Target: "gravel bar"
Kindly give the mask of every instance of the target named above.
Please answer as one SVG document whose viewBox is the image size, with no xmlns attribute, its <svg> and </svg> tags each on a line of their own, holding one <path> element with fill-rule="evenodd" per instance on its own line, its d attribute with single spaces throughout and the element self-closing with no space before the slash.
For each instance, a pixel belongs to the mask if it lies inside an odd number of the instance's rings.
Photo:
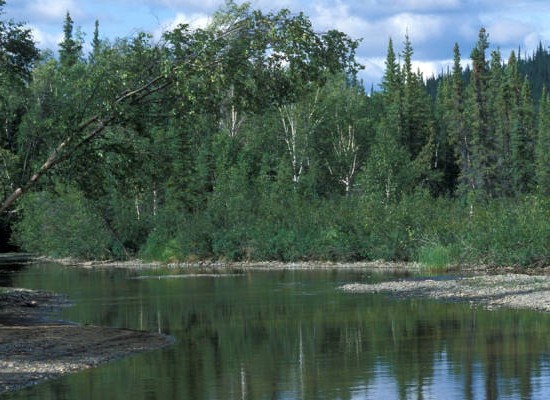
<svg viewBox="0 0 550 400">
<path fill-rule="evenodd" d="M 155 333 L 88 325 L 84 326 L 64 321 L 55 321 L 48 318 L 48 314 L 57 309 L 71 304 L 66 297 L 51 292 L 16 289 L 0 288 L 0 394 L 30 386 L 74 372 L 93 367 L 106 362 L 140 352 L 162 348 L 173 343 L 174 339 L 169 336 Z"/>
<path fill-rule="evenodd" d="M 353 293 L 387 293 L 400 297 L 424 297 L 454 302 L 458 301 L 471 303 L 489 308 L 504 307 L 542 311 L 550 311 L 550 276 L 537 276 L 522 274 L 500 274 L 498 275 L 489 275 L 466 277 L 444 280 L 436 280 L 430 279 L 391 281 L 374 284 L 353 283 L 342 286 L 342 290 Z"/>
</svg>

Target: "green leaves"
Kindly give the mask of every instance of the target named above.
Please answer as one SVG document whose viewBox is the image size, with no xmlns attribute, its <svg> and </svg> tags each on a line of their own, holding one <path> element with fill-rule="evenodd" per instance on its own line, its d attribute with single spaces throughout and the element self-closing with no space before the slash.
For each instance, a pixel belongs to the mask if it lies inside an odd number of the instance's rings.
<svg viewBox="0 0 550 400">
<path fill-rule="evenodd" d="M 59 45 L 59 52 L 60 62 L 63 67 L 70 67 L 76 64 L 82 57 L 83 40 L 81 35 L 73 35 L 73 27 L 74 23 L 68 11 L 67 12 L 63 28 L 64 34 L 64 40 Z"/>
<path fill-rule="evenodd" d="M 15 228 L 16 242 L 29 252 L 57 257 L 75 257 L 85 259 L 103 258 L 108 256 L 108 247 L 111 241 L 109 233 L 91 204 L 85 199 L 83 193 L 69 187 L 58 187 L 57 193 L 45 192 L 39 192 L 29 195 L 23 203 L 24 215 Z"/>
<path fill-rule="evenodd" d="M 536 178 L 537 192 L 545 196 L 550 196 L 550 96 L 544 88 L 541 99 L 539 115 L 539 123 L 537 133 L 535 152 L 535 164 Z"/>
</svg>

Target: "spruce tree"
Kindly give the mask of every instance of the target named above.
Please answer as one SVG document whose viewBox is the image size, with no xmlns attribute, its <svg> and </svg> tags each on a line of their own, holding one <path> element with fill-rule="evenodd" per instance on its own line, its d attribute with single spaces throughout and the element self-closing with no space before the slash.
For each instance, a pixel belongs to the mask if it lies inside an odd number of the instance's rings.
<svg viewBox="0 0 550 400">
<path fill-rule="evenodd" d="M 469 185 L 468 177 L 470 176 L 471 162 L 470 156 L 471 146 L 469 131 L 467 127 L 465 113 L 465 95 L 464 73 L 461 63 L 461 55 L 458 43 L 455 43 L 453 51 L 453 67 L 450 75 L 442 84 L 439 91 L 441 107 L 443 107 L 441 124 L 445 132 L 441 148 L 446 148 L 444 168 L 448 191 L 453 192 L 457 189 L 459 193 L 467 192 Z"/>
<path fill-rule="evenodd" d="M 92 63 L 96 62 L 99 56 L 101 42 L 99 38 L 99 21 L 97 20 L 96 19 L 95 24 L 94 33 L 92 43 L 91 42 L 92 48 L 92 52 L 90 55 L 90 59 Z"/>
<path fill-rule="evenodd" d="M 527 192 L 533 186 L 534 166 L 534 139 L 533 134 L 535 130 L 534 117 L 534 109 L 529 81 L 526 76 L 523 83 L 517 107 L 514 111 L 514 117 L 512 121 L 512 128 L 510 141 L 511 153 L 512 175 L 513 187 L 516 194 Z"/>
<path fill-rule="evenodd" d="M 63 29 L 64 33 L 64 39 L 59 45 L 60 49 L 59 50 L 60 64 L 65 67 L 70 67 L 77 63 L 80 59 L 82 54 L 82 42 L 80 38 L 74 38 L 73 29 L 74 22 L 71 17 L 69 12 L 67 12 L 65 20 Z"/>
<path fill-rule="evenodd" d="M 430 139 L 431 129 L 433 126 L 433 115 L 432 111 L 431 100 L 426 90 L 421 73 L 412 71 L 412 56 L 414 52 L 409 38 L 407 34 L 404 42 L 402 75 L 402 91 L 403 95 L 402 106 L 402 143 L 407 149 L 414 159 L 418 156 Z"/>
<path fill-rule="evenodd" d="M 386 126 L 391 130 L 395 137 L 400 139 L 402 135 L 401 129 L 402 127 L 402 81 L 400 69 L 393 46 L 393 42 L 390 37 L 388 45 L 387 55 L 385 63 L 386 67 L 381 86 L 383 94 L 385 110 Z"/>
<path fill-rule="evenodd" d="M 426 88 L 422 74 L 419 70 L 413 72 L 412 63 L 413 47 L 407 34 L 404 42 L 402 74 L 403 95 L 402 134 L 402 144 L 410 155 L 418 182 L 423 185 L 427 185 L 433 189 L 440 185 L 441 177 L 440 171 L 437 166 L 436 148 L 437 144 L 435 123 L 432 100 Z"/>
<path fill-rule="evenodd" d="M 472 70 L 467 96 L 466 112 L 469 118 L 469 128 L 472 134 L 471 168 L 467 173 L 470 186 L 469 190 L 473 190 L 475 194 L 484 197 L 494 197 L 496 179 L 495 175 L 496 157 L 495 151 L 494 134 L 491 128 L 488 85 L 490 77 L 488 64 L 486 58 L 486 51 L 489 46 L 487 31 L 483 28 L 479 32 L 478 41 L 471 54 Z"/>
<path fill-rule="evenodd" d="M 490 135 L 487 140 L 489 155 L 491 162 L 487 166 L 488 171 L 493 181 L 494 195 L 501 195 L 509 193 L 510 189 L 510 161 L 509 153 L 510 121 L 511 110 L 515 101 L 515 97 L 512 90 L 508 89 L 509 85 L 502 59 L 500 51 L 498 49 L 491 52 L 488 87 L 488 123 Z"/>
<path fill-rule="evenodd" d="M 402 75 L 402 93 L 403 93 L 401 131 L 402 137 L 400 138 L 403 145 L 406 146 L 413 158 L 418 153 L 421 146 L 420 129 L 419 125 L 428 115 L 417 115 L 424 110 L 419 109 L 418 96 L 421 96 L 421 90 L 419 90 L 417 77 L 412 70 L 412 61 L 413 49 L 408 35 L 406 35 L 402 54 L 403 58 Z"/>
<path fill-rule="evenodd" d="M 501 195 L 506 196 L 512 195 L 514 191 L 513 175 L 512 168 L 511 141 L 512 131 L 514 128 L 514 119 L 520 100 L 520 94 L 522 85 L 519 73 L 519 64 L 514 51 L 512 51 L 503 72 L 500 90 L 497 93 L 497 99 L 495 111 L 496 147 L 498 150 L 498 159 L 497 163 L 498 167 L 499 190 Z"/>
<path fill-rule="evenodd" d="M 550 95 L 543 86 L 540 104 L 537 137 L 535 151 L 535 162 L 536 182 L 538 194 L 539 193 L 546 196 L 550 196 Z"/>
<path fill-rule="evenodd" d="M 445 120 L 449 130 L 449 142 L 454 148 L 454 155 L 456 164 L 455 169 L 457 176 L 457 193 L 461 196 L 465 196 L 476 189 L 476 184 L 473 158 L 472 154 L 473 150 L 473 145 L 471 119 L 469 113 L 471 108 L 470 99 L 466 97 L 471 95 L 471 87 L 466 88 L 465 77 L 466 74 L 461 65 L 461 55 L 458 43 L 455 43 L 453 51 L 453 66 L 450 79 L 450 92 L 445 114 Z"/>
<path fill-rule="evenodd" d="M 387 54 L 385 64 L 385 72 L 382 80 L 381 87 L 384 93 L 392 93 L 396 91 L 400 88 L 400 71 L 399 64 L 397 60 L 393 45 L 393 41 L 390 37 L 388 44 Z"/>
</svg>

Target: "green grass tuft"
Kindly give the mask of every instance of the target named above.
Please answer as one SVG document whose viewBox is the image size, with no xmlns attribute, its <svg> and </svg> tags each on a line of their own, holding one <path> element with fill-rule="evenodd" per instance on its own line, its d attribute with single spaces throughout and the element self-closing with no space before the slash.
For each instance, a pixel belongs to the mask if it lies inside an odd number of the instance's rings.
<svg viewBox="0 0 550 400">
<path fill-rule="evenodd" d="M 448 267 L 452 261 L 451 251 L 448 247 L 438 244 L 434 244 L 421 247 L 418 252 L 418 262 L 422 264 L 431 269 L 444 269 Z"/>
</svg>

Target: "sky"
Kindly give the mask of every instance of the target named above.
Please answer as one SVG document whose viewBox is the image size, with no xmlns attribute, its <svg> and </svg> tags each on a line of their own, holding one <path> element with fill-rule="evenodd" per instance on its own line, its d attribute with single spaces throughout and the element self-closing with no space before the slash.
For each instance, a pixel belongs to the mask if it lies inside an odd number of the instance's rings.
<svg viewBox="0 0 550 400">
<path fill-rule="evenodd" d="M 550 41 L 550 8 L 547 0 L 315 0 L 250 0 L 252 7 L 272 12 L 285 7 L 294 12 L 304 12 L 311 20 L 316 31 L 321 32 L 336 28 L 355 39 L 362 39 L 357 55 L 358 61 L 366 67 L 360 76 L 366 86 L 379 85 L 383 73 L 388 41 L 392 37 L 396 53 L 401 51 L 405 34 L 409 35 L 414 51 L 414 67 L 420 70 L 426 78 L 446 70 L 451 64 L 454 42 L 459 43 L 464 63 L 468 60 L 481 26 L 487 30 L 492 49 L 500 49 L 504 59 L 508 58 L 510 51 L 519 49 L 530 54 L 541 41 L 545 47 Z M 209 17 L 224 4 L 224 0 L 6 0 L 3 18 L 26 23 L 31 30 L 40 48 L 56 50 L 63 36 L 62 27 L 67 10 L 84 35 L 87 44 L 92 40 L 95 20 L 100 20 L 100 37 L 110 39 L 133 36 L 140 31 L 146 31 L 159 38 L 163 31 L 184 22 L 199 27 L 208 23 Z"/>
</svg>

